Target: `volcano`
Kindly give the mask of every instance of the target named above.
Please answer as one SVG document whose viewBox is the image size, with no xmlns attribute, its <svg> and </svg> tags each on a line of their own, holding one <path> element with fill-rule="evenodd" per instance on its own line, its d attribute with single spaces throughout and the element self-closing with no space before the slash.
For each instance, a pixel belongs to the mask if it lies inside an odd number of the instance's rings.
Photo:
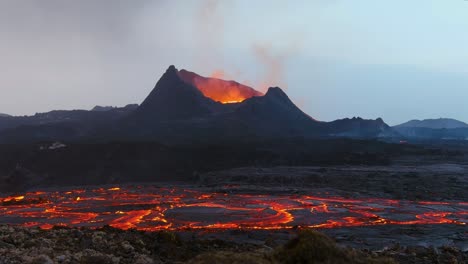
<svg viewBox="0 0 468 264">
<path fill-rule="evenodd" d="M 315 133 L 313 128 L 318 128 L 319 123 L 300 110 L 279 87 L 270 88 L 265 95 L 252 88 L 234 81 L 226 81 L 221 79 L 204 77 L 186 70 L 177 70 L 174 66 L 170 66 L 138 109 L 126 119 L 123 131 L 128 136 L 140 138 L 155 138 L 167 141 L 214 140 L 227 139 L 292 136 L 311 135 Z"/>
<path fill-rule="evenodd" d="M 365 120 L 360 118 L 344 119 L 331 122 L 320 122 L 309 116 L 296 106 L 282 89 L 278 87 L 270 87 L 264 95 L 253 88 L 235 81 L 228 81 L 217 78 L 204 77 L 186 70 L 177 70 L 174 66 L 170 66 L 141 105 L 127 120 L 125 130 L 131 133 L 133 137 L 162 139 L 166 141 L 184 142 L 194 140 L 226 140 L 246 138 L 319 137 L 334 136 L 372 138 L 390 134 L 391 128 L 380 119 L 374 120 Z"/>
</svg>

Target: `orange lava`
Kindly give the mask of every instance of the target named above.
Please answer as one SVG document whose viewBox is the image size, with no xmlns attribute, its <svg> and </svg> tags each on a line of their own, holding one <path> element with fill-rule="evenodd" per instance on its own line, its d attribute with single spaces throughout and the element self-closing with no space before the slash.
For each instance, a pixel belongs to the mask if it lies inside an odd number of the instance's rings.
<svg viewBox="0 0 468 264">
<path fill-rule="evenodd" d="M 17 196 L 15 197 L 8 197 L 4 199 L 3 198 L 3 202 L 5 202 L 20 201 L 24 199 L 24 196 Z"/>
<path fill-rule="evenodd" d="M 213 73 L 211 78 L 200 76 L 194 73 L 183 70 L 179 71 L 179 75 L 181 79 L 199 89 L 206 97 L 210 98 L 215 101 L 220 102 L 224 104 L 234 103 L 238 103 L 255 96 L 262 96 L 263 94 L 259 92 L 248 86 L 238 83 L 234 81 L 228 81 L 220 79 L 223 75 L 218 72 Z"/>
<path fill-rule="evenodd" d="M 21 195 L 0 198 L 0 223 L 13 224 L 31 227 L 51 228 L 56 225 L 74 227 L 84 226 L 93 228 L 108 225 L 122 229 L 135 229 L 151 231 L 161 230 L 202 229 L 282 229 L 297 226 L 319 228 L 335 228 L 357 226 L 384 225 L 407 225 L 440 224 L 467 225 L 468 219 L 468 205 L 467 201 L 451 202 L 421 201 L 417 202 L 376 198 L 360 199 L 346 199 L 342 197 L 302 195 L 258 195 L 211 193 L 191 189 L 163 188 L 148 186 L 127 186 L 122 187 L 70 190 L 58 192 L 32 192 Z"/>
</svg>

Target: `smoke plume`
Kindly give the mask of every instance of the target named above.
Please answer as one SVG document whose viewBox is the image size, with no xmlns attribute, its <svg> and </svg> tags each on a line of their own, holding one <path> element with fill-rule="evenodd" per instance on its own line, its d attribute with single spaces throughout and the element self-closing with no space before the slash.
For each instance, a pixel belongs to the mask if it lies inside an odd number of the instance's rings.
<svg viewBox="0 0 468 264">
<path fill-rule="evenodd" d="M 297 36 L 293 36 L 289 31 L 287 34 L 278 34 L 282 37 L 277 40 L 273 39 L 268 44 L 253 41 L 250 45 L 250 53 L 261 68 L 262 75 L 258 76 L 252 81 L 245 81 L 244 75 L 241 69 L 236 68 L 232 63 L 226 63 L 223 59 L 224 40 L 226 32 L 224 15 L 225 10 L 229 10 L 233 6 L 225 6 L 229 3 L 218 0 L 204 0 L 194 15 L 194 28 L 197 30 L 194 35 L 195 41 L 199 45 L 196 50 L 194 65 L 196 67 L 204 68 L 208 67 L 214 69 L 209 76 L 215 78 L 240 81 L 255 88 L 260 91 L 265 92 L 270 86 L 278 86 L 282 88 L 287 88 L 287 84 L 285 70 L 287 62 L 290 58 L 301 46 L 301 42 L 297 40 Z M 281 46 L 271 45 L 280 40 L 284 43 L 284 39 L 288 39 L 288 44 Z M 225 71 L 229 67 L 229 73 Z"/>
</svg>

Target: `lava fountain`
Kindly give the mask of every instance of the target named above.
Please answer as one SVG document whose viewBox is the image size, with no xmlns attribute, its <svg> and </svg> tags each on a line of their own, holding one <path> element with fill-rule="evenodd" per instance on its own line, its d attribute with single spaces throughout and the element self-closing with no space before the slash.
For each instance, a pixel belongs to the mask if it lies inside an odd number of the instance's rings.
<svg viewBox="0 0 468 264">
<path fill-rule="evenodd" d="M 224 104 L 231 103 L 238 103 L 255 96 L 262 96 L 263 94 L 248 86 L 239 83 L 234 81 L 228 81 L 220 79 L 220 75 L 215 73 L 214 73 L 212 77 L 204 77 L 188 71 L 184 70 L 180 70 L 178 73 L 180 78 L 185 82 L 192 85 L 201 91 L 206 97 L 210 98 L 215 101 L 220 102 Z"/>
<path fill-rule="evenodd" d="M 30 192 L 17 196 L 0 198 L 0 223 L 33 227 L 50 228 L 55 225 L 73 227 L 88 227 L 95 228 L 107 225 L 122 229 L 135 229 L 151 231 L 161 230 L 206 229 L 282 229 L 297 226 L 319 228 L 333 228 L 357 226 L 388 225 L 408 225 L 441 224 L 466 225 L 468 221 L 468 202 L 443 202 L 395 200 L 378 198 L 347 199 L 339 197 L 303 195 L 265 195 L 214 193 L 191 189 L 175 188 L 163 188 L 151 186 L 126 186 L 124 187 L 80 189 L 63 191 L 41 192 Z"/>
</svg>

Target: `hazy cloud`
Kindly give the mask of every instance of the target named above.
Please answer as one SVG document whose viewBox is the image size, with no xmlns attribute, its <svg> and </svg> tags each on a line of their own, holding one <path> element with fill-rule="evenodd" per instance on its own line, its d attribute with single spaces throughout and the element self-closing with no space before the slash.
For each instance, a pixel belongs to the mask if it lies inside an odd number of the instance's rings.
<svg viewBox="0 0 468 264">
<path fill-rule="evenodd" d="M 314 1 L 238 0 L 234 1 L 210 0 L 98 0 L 0 0 L 0 111 L 12 114 L 29 114 L 57 109 L 90 108 L 97 104 L 106 105 L 122 105 L 141 102 L 153 87 L 155 82 L 170 64 L 206 75 L 214 73 L 258 87 L 275 86 L 288 87 L 288 94 L 293 100 L 300 101 L 304 110 L 316 119 L 325 120 L 357 115 L 369 118 L 382 117 L 393 124 L 410 119 L 409 112 L 417 113 L 410 118 L 425 118 L 444 116 L 458 118 L 468 121 L 468 110 L 462 99 L 468 97 L 468 35 L 466 34 L 468 5 L 465 1 L 453 1 L 399 0 L 387 2 L 368 0 L 358 1 Z"/>
</svg>

